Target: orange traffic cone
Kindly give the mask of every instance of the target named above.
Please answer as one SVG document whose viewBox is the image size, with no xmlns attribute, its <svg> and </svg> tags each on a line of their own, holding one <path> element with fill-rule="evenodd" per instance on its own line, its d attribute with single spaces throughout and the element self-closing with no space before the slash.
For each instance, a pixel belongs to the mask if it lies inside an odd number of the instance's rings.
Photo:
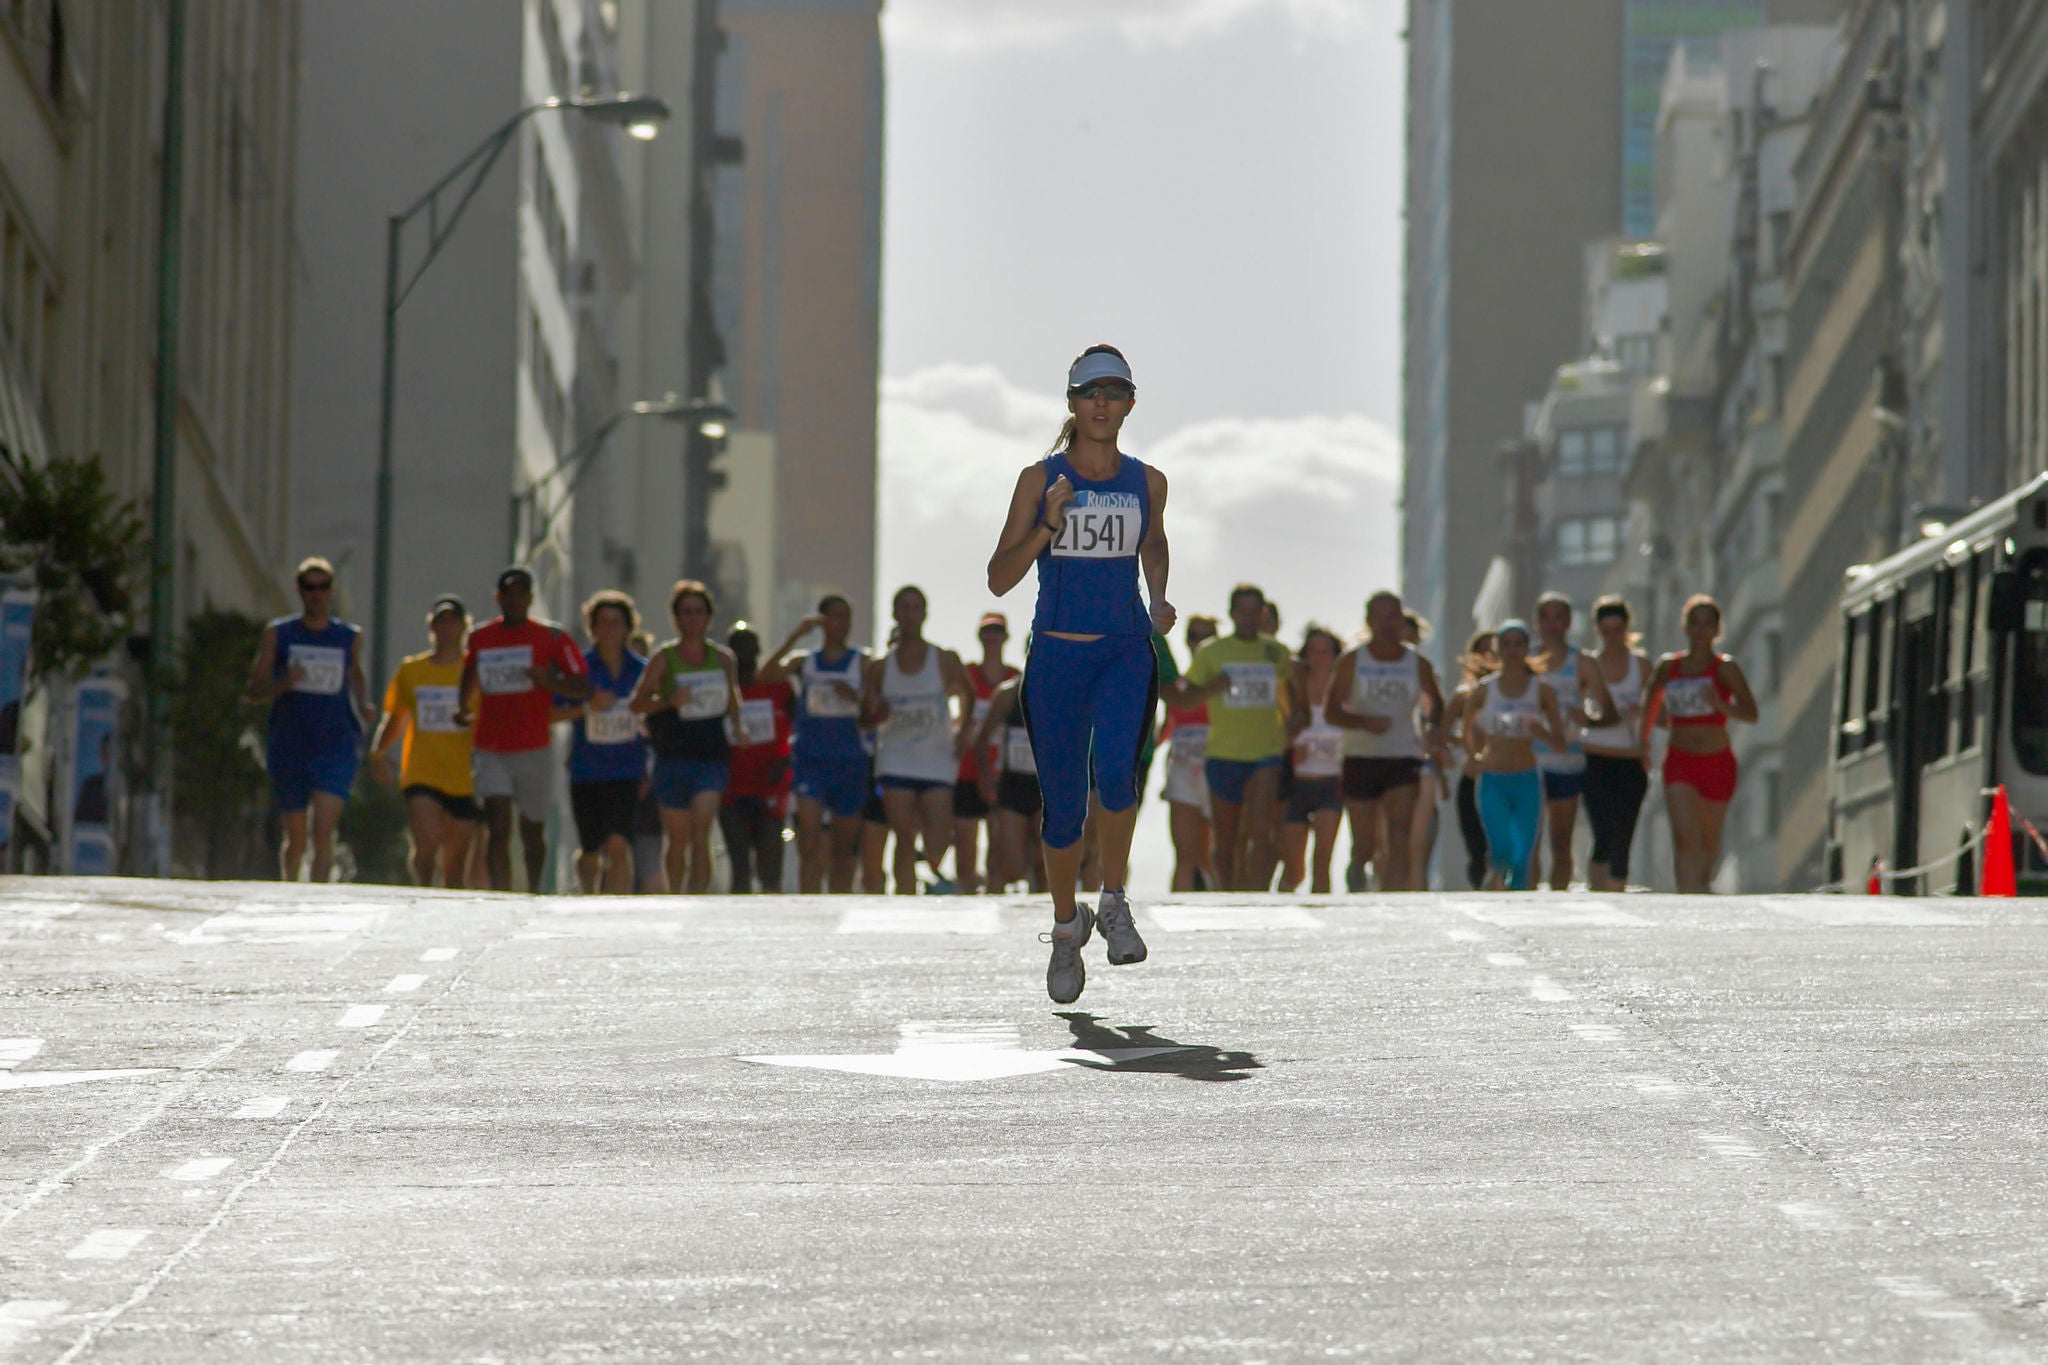
<svg viewBox="0 0 2048 1365">
<path fill-rule="evenodd" d="M 1883 863 L 1881 859 L 1873 861 L 1866 888 L 1866 893 L 1871 896 L 1879 896 L 1883 894 Z"/>
<path fill-rule="evenodd" d="M 2001 784 L 1995 792 L 1986 835 L 1980 894 L 1985 897 L 2015 897 L 2017 893 L 2008 798 L 2005 787 Z"/>
</svg>

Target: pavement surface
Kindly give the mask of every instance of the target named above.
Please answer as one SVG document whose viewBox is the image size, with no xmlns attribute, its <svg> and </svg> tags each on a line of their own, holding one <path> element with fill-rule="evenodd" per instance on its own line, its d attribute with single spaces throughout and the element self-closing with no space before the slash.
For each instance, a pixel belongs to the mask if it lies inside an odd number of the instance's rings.
<svg viewBox="0 0 2048 1365">
<path fill-rule="evenodd" d="M 1138 908 L 1152 960 L 1112 970 L 1092 943 L 1088 992 L 1067 1010 L 1044 999 L 1043 908 L 1025 900 L 530 898 L 363 888 L 0 878 L 0 1362 L 893 1360 L 2028 1361 L 2048 1359 L 2047 931 L 2040 902 L 1552 895 L 1198 900 Z"/>
</svg>

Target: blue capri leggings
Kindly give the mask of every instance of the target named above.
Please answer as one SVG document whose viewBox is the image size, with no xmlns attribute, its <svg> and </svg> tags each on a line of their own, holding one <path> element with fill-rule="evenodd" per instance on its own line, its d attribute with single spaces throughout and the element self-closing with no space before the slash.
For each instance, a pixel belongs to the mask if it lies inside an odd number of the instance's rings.
<svg viewBox="0 0 2048 1365">
<path fill-rule="evenodd" d="M 1034 635 L 1021 696 L 1044 799 L 1042 838 L 1047 848 L 1066 849 L 1080 842 L 1084 831 L 1091 776 L 1106 811 L 1121 812 L 1138 804 L 1137 771 L 1141 741 L 1157 702 L 1157 667 L 1150 640 L 1142 636 L 1106 636 L 1093 642 L 1074 641 L 1041 634 Z"/>
<path fill-rule="evenodd" d="M 1526 890 L 1531 888 L 1530 865 L 1543 807 L 1544 791 L 1540 774 L 1534 768 L 1517 772 L 1483 772 L 1477 780 L 1477 805 L 1486 836 L 1489 864 L 1503 874 L 1509 889 Z"/>
</svg>

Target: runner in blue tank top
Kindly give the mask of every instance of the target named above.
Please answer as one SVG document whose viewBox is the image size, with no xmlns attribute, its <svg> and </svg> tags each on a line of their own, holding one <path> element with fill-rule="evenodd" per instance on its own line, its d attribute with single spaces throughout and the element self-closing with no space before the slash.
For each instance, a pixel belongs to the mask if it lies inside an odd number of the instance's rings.
<svg viewBox="0 0 2048 1365">
<path fill-rule="evenodd" d="M 867 651 L 850 644 L 854 611 L 848 598 L 834 592 L 820 599 L 816 614 L 806 618 L 758 669 L 756 682 L 787 682 L 795 693 L 791 757 L 792 787 L 797 799 L 797 834 L 800 891 L 804 894 L 851 892 L 863 833 L 863 812 L 873 789 L 869 755 L 860 729 L 859 703 Z M 815 630 L 823 637 L 819 648 L 798 654 L 797 644 Z"/>
<path fill-rule="evenodd" d="M 1141 962 L 1148 952 L 1132 920 L 1126 889 L 1129 854 L 1137 813 L 1137 773 L 1141 742 L 1156 704 L 1156 667 L 1150 636 L 1172 629 L 1176 613 L 1165 597 L 1170 562 L 1164 520 L 1168 483 L 1162 474 L 1118 450 L 1117 437 L 1134 404 L 1135 388 L 1128 362 L 1113 346 L 1094 346 L 1073 362 L 1066 385 L 1070 416 L 1052 452 L 1021 472 L 987 579 L 992 593 L 1004 596 L 1036 565 L 1039 595 L 1021 700 L 1044 795 L 1043 845 L 1054 916 L 1046 988 L 1057 1004 L 1077 1000 L 1086 981 L 1080 953 L 1099 921 L 1112 965 Z M 1090 789 L 1092 778 L 1103 808 L 1099 843 L 1103 887 L 1096 912 L 1075 904 Z M 1149 612 L 1138 588 L 1141 567 L 1151 600 Z"/>
<path fill-rule="evenodd" d="M 330 609 L 335 571 L 326 559 L 312 556 L 300 564 L 295 577 L 303 612 L 271 622 L 263 634 L 246 689 L 250 701 L 271 703 L 266 749 L 267 766 L 282 821 L 281 878 L 297 881 L 308 846 L 308 812 L 311 808 L 312 882 L 331 880 L 336 829 L 358 767 L 362 735 L 371 715 L 367 684 L 359 652 L 360 629 L 333 618 Z"/>
</svg>

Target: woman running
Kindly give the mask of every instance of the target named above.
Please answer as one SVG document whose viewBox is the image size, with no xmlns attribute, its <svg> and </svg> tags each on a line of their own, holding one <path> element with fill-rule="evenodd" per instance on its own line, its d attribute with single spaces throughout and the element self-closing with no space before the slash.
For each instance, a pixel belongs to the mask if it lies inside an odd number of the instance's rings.
<svg viewBox="0 0 2048 1365">
<path fill-rule="evenodd" d="M 387 689 L 383 716 L 370 747 L 373 774 L 387 783 L 393 779 L 388 752 L 403 727 L 403 747 L 398 781 L 405 801 L 411 850 L 409 868 L 415 885 L 433 886 L 437 867 L 446 888 L 465 886 L 467 859 L 483 815 L 474 797 L 471 732 L 455 720 L 470 616 L 459 598 L 444 596 L 435 601 L 428 619 L 432 649 L 403 659 Z"/>
<path fill-rule="evenodd" d="M 1032 745 L 1019 702 L 1023 680 L 1014 677 L 997 688 L 975 734 L 972 752 L 978 766 L 977 780 L 984 801 L 994 811 L 989 866 L 991 891 L 1006 891 L 1013 882 L 1042 882 L 1033 873 L 1032 855 L 1036 852 L 1033 824 L 1042 814 L 1043 806 Z"/>
<path fill-rule="evenodd" d="M 983 823 L 993 819 L 993 808 L 981 790 L 982 757 L 971 751 L 961 757 L 953 793 L 953 832 L 954 880 L 963 894 L 975 894 L 983 888 L 980 873 L 980 833 Z M 1002 657 L 1009 635 L 1005 614 L 989 611 L 980 618 L 976 633 L 983 652 L 980 660 L 966 670 L 975 695 L 970 726 L 977 731 L 988 712 L 991 696 L 1003 684 L 1020 673 Z"/>
<path fill-rule="evenodd" d="M 1446 775 L 1449 769 L 1448 747 L 1444 737 L 1444 716 L 1438 714 L 1423 716 L 1424 726 L 1434 734 L 1434 740 L 1425 750 L 1417 800 L 1410 828 L 1410 867 L 1417 890 L 1428 889 L 1440 824 L 1441 805 L 1451 795 Z M 1404 612 L 1403 640 L 1412 648 L 1421 651 L 1432 635 L 1429 622 L 1412 609 Z"/>
<path fill-rule="evenodd" d="M 1467 854 L 1466 869 L 1469 886 L 1477 890 L 1484 884 L 1488 863 L 1487 843 L 1476 800 L 1476 772 L 1470 757 L 1473 712 L 1470 705 L 1478 684 L 1497 669 L 1495 634 L 1490 630 L 1473 633 L 1460 660 L 1462 681 L 1447 704 L 1445 715 L 1445 740 L 1462 754 L 1456 791 L 1456 805 L 1460 827 Z"/>
<path fill-rule="evenodd" d="M 680 580 L 671 592 L 671 613 L 678 637 L 656 651 L 642 675 L 629 703 L 633 713 L 647 716 L 648 734 L 656 756 L 652 782 L 667 841 L 665 860 L 670 891 L 704 894 L 711 883 L 710 835 L 730 779 L 731 746 L 726 723 L 740 716 L 740 693 L 732 652 L 708 637 L 716 606 L 709 587 L 696 580 Z"/>
<path fill-rule="evenodd" d="M 1584 736 L 1586 763 L 1584 804 L 1593 835 L 1587 882 L 1594 891 L 1626 890 L 1633 836 L 1648 783 L 1648 750 L 1643 746 L 1641 725 L 1642 703 L 1651 667 L 1646 657 L 1634 648 L 1628 604 L 1621 596 L 1611 595 L 1596 600 L 1593 619 L 1602 645 L 1593 657 L 1620 718 L 1615 725 L 1588 729 Z"/>
<path fill-rule="evenodd" d="M 1420 791 L 1424 756 L 1435 747 L 1435 723 L 1421 718 L 1441 716 L 1444 706 L 1432 665 L 1403 640 L 1404 614 L 1400 598 L 1389 590 L 1375 593 L 1366 603 L 1367 640 L 1343 655 L 1334 674 L 1327 713 L 1330 722 L 1344 731 L 1343 790 L 1353 838 L 1352 865 L 1375 862 L 1379 891 L 1417 890 L 1421 882 L 1409 862 L 1409 832 Z M 1374 846 L 1382 809 L 1388 836 L 1383 847 Z"/>
<path fill-rule="evenodd" d="M 1136 772 L 1142 732 L 1155 705 L 1156 663 L 1150 636 L 1172 629 L 1175 612 L 1166 597 L 1170 555 L 1164 522 L 1168 488 L 1164 475 L 1118 450 L 1118 435 L 1134 404 L 1135 387 L 1128 362 L 1114 347 L 1096 345 L 1075 360 L 1066 379 L 1070 416 L 1049 455 L 1021 472 L 987 577 L 992 594 L 1004 596 L 1036 564 L 1038 598 L 1023 697 L 1044 799 L 1043 836 L 1048 885 L 1055 906 L 1046 989 L 1057 1004 L 1075 1001 L 1086 983 L 1081 953 L 1099 918 L 1112 965 L 1142 962 L 1148 951 L 1133 922 L 1126 889 L 1129 854 L 1137 811 Z M 1103 888 L 1096 914 L 1076 905 L 1076 890 L 1091 774 L 1103 802 L 1100 839 Z M 1138 589 L 1141 567 L 1151 604 L 1149 613 Z"/>
<path fill-rule="evenodd" d="M 930 894 L 956 894 L 958 887 L 943 876 L 942 865 L 951 843 L 955 785 L 970 731 L 975 694 L 959 656 L 922 638 L 928 603 L 922 590 L 909 584 L 897 590 L 892 605 L 898 640 L 883 657 L 867 664 L 862 701 L 862 721 L 877 726 L 876 781 L 895 846 L 893 869 L 896 895 L 917 895 L 920 834 L 925 858 L 934 873 Z M 956 721 L 950 704 L 957 698 L 961 711 Z"/>
<path fill-rule="evenodd" d="M 1303 675 L 1303 689 L 1309 703 L 1309 722 L 1292 744 L 1295 781 L 1286 804 L 1281 843 L 1283 869 L 1279 889 L 1290 894 L 1298 890 L 1309 870 L 1310 835 L 1314 835 L 1312 894 L 1330 894 L 1335 840 L 1343 820 L 1344 806 L 1341 777 L 1345 732 L 1327 720 L 1326 707 L 1342 646 L 1335 633 L 1313 623 L 1307 627 L 1298 657 Z"/>
<path fill-rule="evenodd" d="M 1477 684 L 1468 707 L 1469 722 L 1466 727 L 1473 768 L 1478 771 L 1477 806 L 1485 828 L 1490 869 L 1486 884 L 1493 889 L 1533 889 L 1532 860 L 1538 827 L 1543 811 L 1543 791 L 1534 744 L 1540 738 L 1561 749 L 1567 740 L 1556 692 L 1542 686 L 1529 666 L 1530 631 L 1522 621 L 1510 619 L 1495 631 L 1501 666 L 1493 676 Z"/>
<path fill-rule="evenodd" d="M 851 892 L 861 851 L 865 809 L 873 791 L 871 760 L 858 716 L 867 651 L 849 643 L 853 624 L 851 601 L 835 592 L 819 599 L 816 614 L 806 618 L 761 666 L 756 682 L 788 684 L 796 696 L 790 749 L 792 786 L 797 800 L 797 837 L 800 891 L 804 894 Z M 822 637 L 819 647 L 799 654 L 797 644 L 814 631 Z"/>
<path fill-rule="evenodd" d="M 1645 751 L 1661 707 L 1668 717 L 1669 741 L 1663 769 L 1666 808 L 1674 839 L 1677 889 L 1680 893 L 1707 894 L 1719 857 L 1723 822 L 1738 781 L 1737 763 L 1726 729 L 1729 719 L 1755 723 L 1759 709 L 1740 666 L 1715 648 L 1723 626 L 1720 608 L 1712 597 L 1698 594 L 1687 601 L 1683 616 L 1689 649 L 1666 655 L 1659 661 L 1646 689 L 1641 737 Z"/>
<path fill-rule="evenodd" d="M 743 622 L 729 632 L 726 643 L 734 656 L 741 697 L 739 721 L 729 734 L 734 746 L 730 781 L 718 815 L 731 869 L 731 889 L 734 894 L 773 893 L 783 890 L 784 840 L 791 779 L 790 749 L 795 701 L 786 680 L 762 681 L 759 674 L 761 638 Z"/>
<path fill-rule="evenodd" d="M 1211 859 L 1211 811 L 1205 769 L 1209 725 L 1207 701 L 1197 698 L 1190 704 L 1182 700 L 1177 689 L 1160 732 L 1160 741 L 1168 745 L 1166 777 L 1163 792 L 1169 807 L 1169 830 L 1176 855 L 1171 890 L 1178 892 L 1219 889 L 1220 884 Z M 1188 618 L 1184 639 L 1191 656 L 1218 633 L 1218 620 L 1213 616 L 1197 615 Z"/>
<path fill-rule="evenodd" d="M 576 876 L 581 893 L 627 894 L 634 886 L 633 837 L 646 759 L 641 720 L 627 706 L 648 661 L 630 650 L 628 641 L 640 622 L 637 607 L 629 596 L 617 590 L 602 590 L 586 600 L 582 612 L 591 647 L 583 655 L 592 690 L 586 701 L 557 700 L 552 720 L 573 723 L 568 769 L 572 813 L 578 837 Z"/>
<path fill-rule="evenodd" d="M 1585 725 L 1610 726 L 1619 721 L 1604 681 L 1590 654 L 1568 643 L 1574 613 L 1570 599 L 1553 591 L 1538 599 L 1536 624 L 1541 647 L 1529 660 L 1543 686 L 1556 695 L 1565 724 L 1565 743 L 1554 746 L 1539 742 L 1536 751 L 1543 787 L 1550 856 L 1550 888 L 1567 891 L 1575 873 L 1574 833 L 1585 782 L 1585 752 L 1581 736 Z"/>
</svg>

